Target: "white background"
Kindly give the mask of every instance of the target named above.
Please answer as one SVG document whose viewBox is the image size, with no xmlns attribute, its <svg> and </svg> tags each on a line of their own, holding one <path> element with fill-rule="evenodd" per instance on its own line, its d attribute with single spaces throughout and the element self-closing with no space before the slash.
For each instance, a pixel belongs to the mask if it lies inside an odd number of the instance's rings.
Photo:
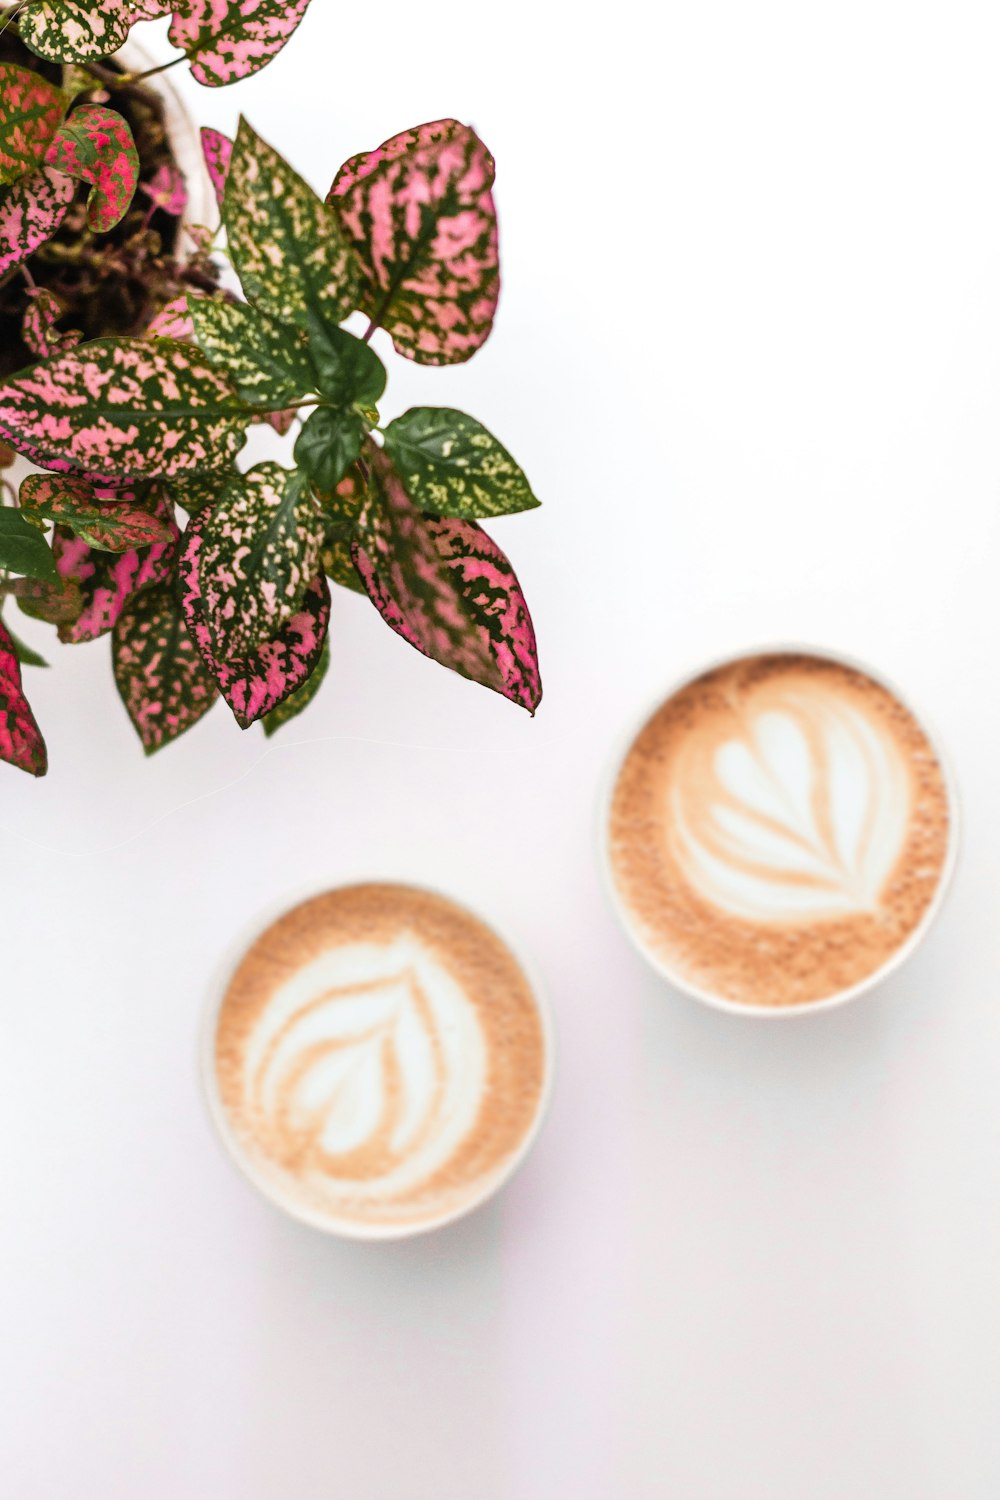
<svg viewBox="0 0 1000 1500">
<path fill-rule="evenodd" d="M 212 94 L 173 72 L 200 119 L 232 130 L 239 109 L 323 191 L 343 157 L 442 113 L 473 122 L 497 156 L 505 287 L 493 339 L 469 366 L 441 373 L 392 360 L 387 415 L 414 402 L 461 405 L 485 420 L 526 468 L 545 507 L 492 528 L 514 559 L 538 626 L 547 696 L 536 720 L 420 658 L 387 630 L 364 599 L 337 592 L 330 677 L 315 707 L 272 742 L 238 731 L 224 709 L 147 764 L 113 692 L 107 644 L 53 650 L 54 670 L 28 674 L 53 769 L 40 785 L 0 767 L 5 1001 L 0 1066 L 3 1491 L 20 1500 L 765 1500 L 994 1500 L 1000 1490 L 999 1141 L 1000 587 L 1000 25 L 993 4 L 614 3 L 599 14 L 533 3 L 351 6 L 315 0 L 296 38 L 256 81 Z M 768 1024 L 710 1012 L 666 989 L 628 948 L 604 902 L 594 853 L 595 789 L 620 728 L 675 674 L 715 654 L 787 637 L 867 658 L 923 705 L 953 755 L 965 809 L 965 846 L 950 902 L 917 957 L 875 995 L 840 1011 Z M 529 950 L 548 981 L 562 1038 L 553 1114 L 529 1164 L 499 1201 L 452 1229 L 400 1246 L 342 1244 L 284 1220 L 245 1187 L 216 1147 L 198 1097 L 193 1054 L 208 975 L 235 934 L 288 890 L 367 875 L 428 881 L 477 906 Z"/>
</svg>

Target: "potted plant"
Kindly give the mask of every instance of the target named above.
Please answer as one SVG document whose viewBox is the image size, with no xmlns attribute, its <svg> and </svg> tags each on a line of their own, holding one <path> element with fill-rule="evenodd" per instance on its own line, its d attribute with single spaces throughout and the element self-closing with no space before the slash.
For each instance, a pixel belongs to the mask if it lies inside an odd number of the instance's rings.
<svg viewBox="0 0 1000 1500">
<path fill-rule="evenodd" d="M 0 563 L 8 573 L 2 589 L 27 612 L 56 624 L 61 640 L 78 643 L 110 632 L 117 689 L 148 753 L 177 738 L 222 696 L 243 728 L 261 719 L 269 733 L 310 702 L 326 670 L 331 583 L 366 593 L 389 625 L 418 650 L 534 712 L 541 694 L 531 617 L 510 564 L 479 520 L 538 504 L 522 472 L 485 426 L 453 408 L 418 407 L 383 425 L 378 410 L 387 374 L 369 340 L 382 327 L 398 353 L 425 365 L 468 360 L 489 336 L 500 287 L 492 157 L 473 130 L 451 119 L 421 125 L 345 162 L 324 201 L 244 120 L 233 143 L 213 130 L 202 133 L 229 259 L 243 294 L 214 291 L 217 258 L 212 231 L 201 233 L 191 261 L 209 284 L 187 281 L 142 335 L 65 344 L 0 384 L 0 438 L 39 466 L 0 515 Z M 45 747 L 24 695 L 16 641 L 0 621 L 0 757 L 39 775 L 46 769 Z M 290 467 L 269 461 L 244 472 L 236 463 L 250 423 L 294 429 Z M 360 311 L 367 322 L 352 333 L 343 325 Z"/>
</svg>

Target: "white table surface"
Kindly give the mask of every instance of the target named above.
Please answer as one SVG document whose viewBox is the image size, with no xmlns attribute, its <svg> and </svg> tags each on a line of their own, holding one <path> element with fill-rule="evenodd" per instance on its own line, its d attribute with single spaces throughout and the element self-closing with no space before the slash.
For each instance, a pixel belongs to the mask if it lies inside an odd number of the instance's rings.
<svg viewBox="0 0 1000 1500">
<path fill-rule="evenodd" d="M 995 1500 L 999 1492 L 1000 830 L 1000 23 L 994 5 L 727 3 L 646 7 L 626 0 L 596 15 L 516 0 L 499 7 L 387 3 L 369 13 L 315 0 L 299 34 L 270 70 L 235 90 L 182 89 L 203 120 L 232 130 L 239 108 L 323 190 L 340 160 L 403 127 L 449 112 L 474 123 L 497 156 L 505 285 L 494 337 L 470 366 L 437 373 L 391 358 L 389 415 L 414 402 L 461 405 L 485 420 L 527 468 L 545 508 L 493 526 L 515 561 L 538 627 L 547 695 L 536 721 L 408 651 L 362 599 L 337 592 L 330 677 L 315 707 L 272 742 L 238 731 L 224 709 L 147 764 L 113 693 L 107 644 L 62 649 L 29 683 L 53 766 L 42 784 L 1 770 L 3 957 L 0 1489 L 16 1500 Z M 965 809 L 964 851 L 950 902 L 918 956 L 872 998 L 831 1013 L 768 1025 L 711 1012 L 668 990 L 635 957 L 608 912 L 595 865 L 595 787 L 622 725 L 677 671 L 720 652 L 789 637 L 851 652 L 882 668 L 926 708 L 953 755 Z M 246 1188 L 216 1147 L 200 1103 L 193 1057 L 207 974 L 252 913 L 302 885 L 370 876 L 431 882 L 480 908 L 530 951 L 549 984 L 562 1040 L 555 1106 L 533 1157 L 501 1199 L 452 1229 L 399 1246 L 343 1244 L 285 1220 Z"/>
</svg>

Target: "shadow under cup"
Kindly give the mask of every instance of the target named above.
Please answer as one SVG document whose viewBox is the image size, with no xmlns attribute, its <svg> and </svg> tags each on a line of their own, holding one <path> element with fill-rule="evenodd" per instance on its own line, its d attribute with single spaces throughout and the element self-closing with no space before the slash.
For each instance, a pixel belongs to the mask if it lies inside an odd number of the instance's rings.
<svg viewBox="0 0 1000 1500">
<path fill-rule="evenodd" d="M 460 1218 L 491 1198 L 510 1179 L 537 1137 L 551 1092 L 554 1048 L 549 1009 L 533 976 L 492 927 L 446 897 L 419 887 L 372 882 L 316 893 L 257 928 L 213 989 L 202 1039 L 202 1072 L 210 1114 L 226 1150 L 249 1181 L 274 1204 L 293 1217 L 333 1234 L 358 1239 L 398 1239 L 424 1232 Z"/>
<path fill-rule="evenodd" d="M 605 867 L 614 907 L 629 937 L 656 970 L 684 992 L 722 1009 L 765 1017 L 827 1008 L 862 994 L 897 967 L 918 945 L 940 907 L 957 854 L 958 814 L 953 783 L 939 747 L 922 720 L 890 684 L 856 662 L 815 649 L 766 649 L 722 661 L 679 683 L 645 719 L 618 761 L 602 815 Z"/>
</svg>

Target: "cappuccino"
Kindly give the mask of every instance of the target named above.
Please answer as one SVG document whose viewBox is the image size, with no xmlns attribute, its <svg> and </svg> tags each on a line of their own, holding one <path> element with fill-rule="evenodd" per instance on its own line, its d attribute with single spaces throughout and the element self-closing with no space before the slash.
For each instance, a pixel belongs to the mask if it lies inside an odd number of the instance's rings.
<svg viewBox="0 0 1000 1500">
<path fill-rule="evenodd" d="M 334 890 L 305 901 L 268 927 L 246 952 L 226 986 L 211 1036 L 208 1089 L 224 1140 L 253 1182 L 292 1214 L 331 1231 L 367 1238 L 392 1238 L 443 1223 L 490 1196 L 523 1156 L 539 1122 L 550 1064 L 549 1031 L 534 990 L 514 955 L 488 926 L 447 899 L 423 890 L 393 884 L 366 884 Z"/>
<path fill-rule="evenodd" d="M 932 744 L 912 713 L 891 691 L 862 670 L 818 654 L 764 653 L 732 661 L 689 682 L 665 701 L 639 732 L 620 766 L 611 799 L 606 842 L 613 890 L 627 930 L 662 972 L 702 998 L 750 1007 L 790 1007 L 848 996 L 908 950 L 934 909 L 950 862 L 954 814 L 945 776 Z"/>
</svg>

